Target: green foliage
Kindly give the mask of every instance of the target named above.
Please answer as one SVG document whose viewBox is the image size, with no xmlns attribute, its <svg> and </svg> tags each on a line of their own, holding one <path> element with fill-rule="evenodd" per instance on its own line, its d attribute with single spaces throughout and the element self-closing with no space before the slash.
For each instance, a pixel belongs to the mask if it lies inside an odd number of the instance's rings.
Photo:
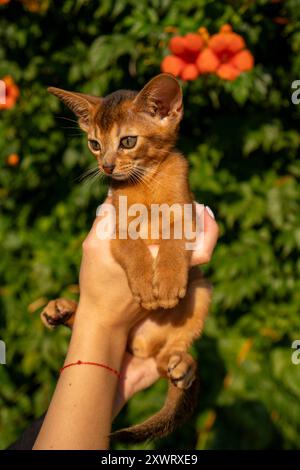
<svg viewBox="0 0 300 470">
<path fill-rule="evenodd" d="M 214 210 L 221 229 L 221 237 L 212 261 L 205 269 L 214 284 L 214 303 L 203 337 L 196 346 L 202 383 L 198 409 L 193 421 L 167 439 L 147 444 L 147 448 L 247 449 L 298 448 L 300 438 L 300 367 L 291 363 L 291 342 L 299 336 L 300 290 L 300 192 L 299 129 L 300 107 L 291 103 L 291 84 L 300 69 L 300 8 L 297 0 L 285 2 L 222 0 L 104 0 L 100 2 L 80 0 L 41 1 L 45 8 L 32 13 L 20 3 L 12 0 L 8 5 L 0 6 L 0 76 L 11 75 L 22 93 L 14 109 L 0 111 L 0 196 L 1 212 L 0 235 L 1 250 L 0 267 L 0 337 L 7 343 L 7 366 L 0 366 L 0 447 L 6 447 L 32 419 L 42 413 L 48 404 L 67 345 L 69 334 L 64 328 L 53 332 L 45 331 L 39 320 L 39 308 L 50 298 L 75 295 L 82 241 L 89 228 L 97 206 L 103 200 L 106 190 L 102 183 L 78 184 L 76 178 L 92 164 L 92 158 L 74 123 L 59 118 L 73 116 L 45 89 L 49 85 L 101 95 L 119 88 L 137 89 L 158 72 L 170 36 L 165 27 L 175 26 L 181 34 L 206 26 L 213 33 L 227 21 L 244 37 L 257 62 L 254 70 L 229 83 L 211 76 L 184 84 L 185 115 L 179 146 L 189 160 L 191 184 L 196 197 Z M 138 423 L 163 403 L 165 383 L 160 383 L 135 397 L 118 419 L 118 424 Z M 6 158 L 11 153 L 18 153 L 21 159 L 18 167 L 8 167 Z M 142 445 L 128 448 L 146 448 Z"/>
</svg>

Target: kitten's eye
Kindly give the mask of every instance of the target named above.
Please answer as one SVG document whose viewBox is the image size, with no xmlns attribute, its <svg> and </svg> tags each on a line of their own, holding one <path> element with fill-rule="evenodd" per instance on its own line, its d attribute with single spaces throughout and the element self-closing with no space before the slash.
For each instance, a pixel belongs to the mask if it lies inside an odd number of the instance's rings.
<svg viewBox="0 0 300 470">
<path fill-rule="evenodd" d="M 99 151 L 101 148 L 100 144 L 97 140 L 89 139 L 88 142 L 91 149 L 95 151 Z"/>
<path fill-rule="evenodd" d="M 123 137 L 120 141 L 120 146 L 121 148 L 130 149 L 134 148 L 136 144 L 137 140 L 137 136 L 125 136 L 127 137 Z"/>
</svg>

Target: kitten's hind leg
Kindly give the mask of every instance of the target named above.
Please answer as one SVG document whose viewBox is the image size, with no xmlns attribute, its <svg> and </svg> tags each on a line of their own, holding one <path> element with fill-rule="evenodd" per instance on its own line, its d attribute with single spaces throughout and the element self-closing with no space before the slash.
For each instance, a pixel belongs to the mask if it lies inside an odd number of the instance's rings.
<svg viewBox="0 0 300 470">
<path fill-rule="evenodd" d="M 196 371 L 197 367 L 196 363 L 194 359 L 188 352 L 184 351 L 168 350 L 170 351 L 162 351 L 156 358 L 157 363 L 157 367 L 159 371 L 163 376 L 167 376 L 173 384 L 177 387 L 181 389 L 188 389 L 196 377 Z"/>
<path fill-rule="evenodd" d="M 203 328 L 205 319 L 208 313 L 211 297 L 211 287 L 207 281 L 203 278 L 200 272 L 197 268 L 193 268 L 189 274 L 189 282 L 186 296 L 178 305 L 164 315 L 158 322 L 164 330 L 164 335 L 166 342 L 156 357 L 157 366 L 160 373 L 164 376 L 169 378 L 173 384 L 179 388 L 185 389 L 190 387 L 196 376 L 197 369 L 195 359 L 187 352 L 193 341 L 200 336 Z"/>
<path fill-rule="evenodd" d="M 196 377 L 196 371 L 197 367 L 194 359 L 189 353 L 185 352 L 173 352 L 169 359 L 168 366 L 168 375 L 173 384 L 177 386 L 178 388 L 185 389 L 189 388 Z"/>
<path fill-rule="evenodd" d="M 60 298 L 55 300 L 50 301 L 47 305 L 43 310 L 41 314 L 41 319 L 45 326 L 49 328 L 53 328 L 59 325 L 64 325 L 72 328 L 77 307 L 77 303 L 71 300 Z"/>
</svg>

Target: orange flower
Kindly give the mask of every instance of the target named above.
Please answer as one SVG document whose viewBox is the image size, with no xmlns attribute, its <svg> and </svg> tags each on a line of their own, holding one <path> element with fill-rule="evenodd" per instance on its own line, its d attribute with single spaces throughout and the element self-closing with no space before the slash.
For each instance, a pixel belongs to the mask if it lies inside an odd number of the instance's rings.
<svg viewBox="0 0 300 470">
<path fill-rule="evenodd" d="M 5 103 L 0 103 L 0 109 L 9 109 L 13 108 L 20 94 L 19 89 L 15 83 L 14 82 L 12 77 L 8 75 L 1 80 L 4 82 L 5 88 Z"/>
<path fill-rule="evenodd" d="M 248 71 L 252 69 L 254 65 L 254 60 L 253 56 L 250 52 L 249 50 L 245 49 L 234 56 L 231 61 L 231 64 L 239 70 L 242 71 Z"/>
<path fill-rule="evenodd" d="M 19 155 L 15 153 L 11 154 L 7 157 L 7 164 L 10 166 L 14 166 L 12 167 L 18 166 L 20 159 Z"/>
<path fill-rule="evenodd" d="M 184 36 L 174 36 L 169 43 L 169 48 L 172 54 L 164 58 L 161 65 L 161 69 L 163 72 L 167 72 L 180 77 L 184 80 L 193 80 L 198 77 L 199 73 L 195 64 L 197 58 L 204 45 L 204 41 L 199 33 L 188 33 Z"/>
<path fill-rule="evenodd" d="M 186 64 L 183 69 L 181 73 L 181 78 L 184 80 L 194 80 L 199 76 L 199 72 L 195 64 Z"/>
<path fill-rule="evenodd" d="M 227 61 L 232 55 L 245 48 L 245 44 L 244 40 L 241 36 L 236 33 L 229 31 L 223 31 L 212 36 L 209 41 L 208 46 L 217 54 L 221 61 Z"/>
<path fill-rule="evenodd" d="M 0 0 L 0 4 L 6 4 L 10 2 L 10 0 Z"/>
<path fill-rule="evenodd" d="M 219 60 L 218 58 L 210 48 L 206 48 L 199 56 L 196 62 L 198 69 L 200 73 L 212 73 L 216 71 L 219 65 Z"/>
<path fill-rule="evenodd" d="M 221 64 L 218 69 L 217 71 L 217 75 L 221 78 L 225 80 L 229 80 L 232 81 L 236 79 L 240 74 L 240 71 L 236 68 L 229 64 Z"/>
<path fill-rule="evenodd" d="M 175 36 L 171 38 L 169 44 L 169 48 L 172 53 L 176 55 L 180 55 L 184 53 L 185 48 L 184 39 L 182 36 Z"/>
<path fill-rule="evenodd" d="M 224 80 L 234 80 L 243 72 L 251 70 L 254 65 L 254 59 L 250 51 L 246 49 L 246 45 L 244 39 L 238 34 L 232 31 L 232 27 L 228 24 L 224 24 L 218 33 L 210 37 L 207 29 L 203 27 L 199 28 L 198 33 L 189 33 L 184 36 L 174 36 L 169 43 L 169 48 L 172 54 L 164 58 L 161 65 L 162 72 L 167 72 L 186 80 L 194 80 L 201 74 L 214 73 Z"/>
<path fill-rule="evenodd" d="M 202 48 L 203 48 L 204 42 L 202 38 L 199 34 L 195 33 L 189 33 L 185 35 L 184 39 L 185 47 L 188 51 L 197 53 L 197 55 Z"/>
<path fill-rule="evenodd" d="M 252 55 L 249 50 L 245 49 L 246 45 L 244 39 L 236 33 L 232 32 L 231 26 L 226 24 L 222 26 L 219 33 L 212 35 L 208 42 L 208 48 L 201 53 L 200 53 L 196 63 L 200 73 L 210 73 L 214 72 L 221 78 L 225 80 L 235 80 L 241 73 L 252 69 L 254 65 L 254 60 Z"/>
<path fill-rule="evenodd" d="M 184 36 L 175 36 L 170 40 L 169 44 L 169 48 L 172 53 L 179 57 L 187 63 L 195 63 L 196 57 L 197 59 L 199 52 L 203 49 L 204 42 L 200 35 L 196 33 L 189 33 Z"/>
<path fill-rule="evenodd" d="M 182 72 L 184 65 L 185 67 L 185 62 L 181 59 L 178 57 L 173 55 L 169 55 L 164 58 L 161 64 L 161 68 L 162 72 L 170 73 L 176 77 L 180 76 L 181 70 Z"/>
</svg>

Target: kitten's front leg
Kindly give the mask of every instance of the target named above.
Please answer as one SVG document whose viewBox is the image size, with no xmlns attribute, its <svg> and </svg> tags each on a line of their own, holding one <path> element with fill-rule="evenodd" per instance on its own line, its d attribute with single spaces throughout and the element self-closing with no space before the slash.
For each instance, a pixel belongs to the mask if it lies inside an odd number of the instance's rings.
<svg viewBox="0 0 300 470">
<path fill-rule="evenodd" d="M 127 239 L 115 239 L 111 240 L 111 248 L 113 256 L 123 268 L 127 274 L 128 282 L 135 300 L 144 308 L 148 310 L 156 309 L 158 305 L 153 293 L 153 260 L 148 248 L 142 239 L 133 240 L 129 238 Z"/>
<path fill-rule="evenodd" d="M 77 307 L 77 303 L 69 299 L 59 298 L 60 299 L 53 300 L 48 303 L 41 313 L 41 319 L 45 326 L 49 328 L 53 328 L 59 325 L 64 325 L 72 328 L 73 326 L 75 316 Z"/>
<path fill-rule="evenodd" d="M 159 251 L 155 262 L 153 283 L 154 289 L 154 294 L 160 307 L 167 308 L 173 308 L 186 293 L 188 274 L 191 254 L 190 250 L 186 250 L 184 240 L 172 240 L 161 240 Z"/>
</svg>

